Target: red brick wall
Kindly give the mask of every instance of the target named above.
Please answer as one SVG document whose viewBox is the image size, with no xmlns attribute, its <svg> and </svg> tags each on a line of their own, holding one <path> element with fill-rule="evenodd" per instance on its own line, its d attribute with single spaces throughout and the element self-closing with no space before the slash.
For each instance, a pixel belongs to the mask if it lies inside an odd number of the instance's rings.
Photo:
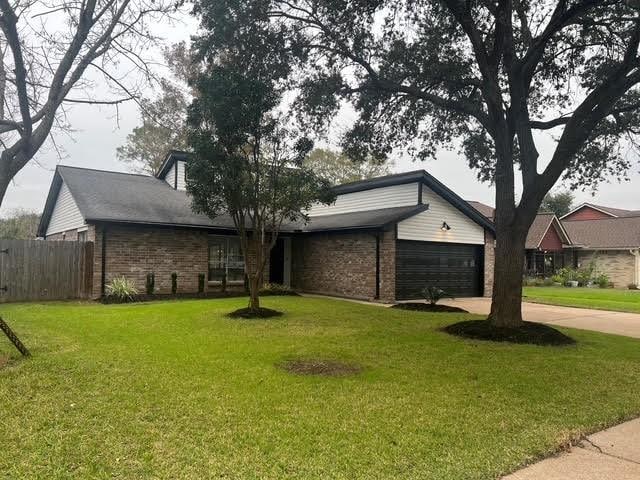
<svg viewBox="0 0 640 480">
<path fill-rule="evenodd" d="M 306 292 L 372 300 L 376 293 L 376 239 L 374 231 L 365 233 L 326 233 L 294 238 L 292 246 L 292 283 L 295 288 Z M 393 301 L 395 297 L 395 240 L 392 232 L 383 232 L 380 241 L 380 301 Z"/>
<path fill-rule="evenodd" d="M 554 224 L 552 224 L 545 235 L 541 242 L 540 247 L 542 250 L 553 251 L 562 251 L 562 241 L 558 233 Z"/>
<path fill-rule="evenodd" d="M 563 218 L 563 221 L 586 220 L 593 220 L 607 218 L 612 218 L 612 216 L 592 208 L 588 206 L 584 206 L 568 216 Z"/>
</svg>

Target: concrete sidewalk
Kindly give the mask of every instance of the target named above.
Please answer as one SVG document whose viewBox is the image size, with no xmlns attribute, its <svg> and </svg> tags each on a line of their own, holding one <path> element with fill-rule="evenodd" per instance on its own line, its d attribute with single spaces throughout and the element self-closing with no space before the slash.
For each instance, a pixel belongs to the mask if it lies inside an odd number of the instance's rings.
<svg viewBox="0 0 640 480">
<path fill-rule="evenodd" d="M 503 480 L 640 480 L 640 419 L 636 419 L 589 436 L 578 446 L 570 450 L 532 465 L 503 478 Z"/>
<path fill-rule="evenodd" d="M 578 308 L 539 304 L 523 302 L 522 307 L 524 320 L 534 322 L 553 324 L 559 326 L 598 331 L 632 337 L 640 339 L 640 314 Z M 463 298 L 452 300 L 444 300 L 440 303 L 454 305 L 474 313 L 486 315 L 490 310 L 491 298 Z"/>
</svg>

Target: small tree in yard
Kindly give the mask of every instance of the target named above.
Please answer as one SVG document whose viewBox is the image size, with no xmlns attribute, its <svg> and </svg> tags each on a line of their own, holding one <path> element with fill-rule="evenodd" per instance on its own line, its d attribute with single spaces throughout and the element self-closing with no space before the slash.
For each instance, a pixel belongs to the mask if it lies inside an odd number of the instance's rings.
<svg viewBox="0 0 640 480">
<path fill-rule="evenodd" d="M 324 128 L 346 102 L 352 105 L 358 118 L 342 140 L 345 151 L 352 159 L 386 156 L 396 147 L 410 147 L 417 158 L 433 157 L 440 147 L 458 146 L 481 179 L 494 182 L 496 189 L 496 257 L 490 327 L 523 327 L 521 308 L 523 261 L 526 236 L 546 193 L 563 177 L 574 187 L 595 185 L 603 175 L 624 172 L 631 164 L 625 149 L 634 145 L 640 124 L 640 17 L 638 0 L 513 0 L 479 1 L 445 0 L 344 1 L 322 0 L 198 0 L 195 7 L 218 44 L 240 45 L 247 39 L 272 42 L 271 56 L 288 55 L 300 62 L 296 84 L 301 116 Z M 547 158 L 540 158 L 537 142 L 543 136 L 556 143 Z M 522 185 L 522 196 L 516 201 L 517 183 Z"/>
<path fill-rule="evenodd" d="M 290 129 L 285 128 L 283 120 L 276 112 L 280 99 L 276 83 L 269 77 L 252 76 L 232 64 L 213 66 L 195 81 L 197 97 L 192 104 L 189 117 L 191 144 L 194 156 L 187 166 L 187 189 L 192 197 L 194 210 L 214 218 L 226 214 L 230 215 L 238 233 L 243 254 L 250 295 L 249 309 L 252 314 L 260 315 L 259 290 L 262 284 L 266 265 L 283 223 L 306 221 L 305 211 L 316 201 L 327 203 L 333 199 L 329 184 L 302 163 L 312 147 L 312 142 Z"/>
</svg>

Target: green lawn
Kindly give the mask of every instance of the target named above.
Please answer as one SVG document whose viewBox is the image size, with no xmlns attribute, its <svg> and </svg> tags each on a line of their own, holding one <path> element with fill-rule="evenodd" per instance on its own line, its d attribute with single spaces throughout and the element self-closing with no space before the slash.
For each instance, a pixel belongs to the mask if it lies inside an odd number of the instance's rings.
<svg viewBox="0 0 640 480">
<path fill-rule="evenodd" d="M 613 289 L 585 288 L 547 287 L 524 287 L 524 300 L 533 302 L 567 306 L 636 313 L 640 313 L 640 291 Z"/>
<path fill-rule="evenodd" d="M 0 306 L 0 311 L 35 354 L 28 360 L 13 359 L 0 373 L 0 479 L 102 478 L 249 479 L 483 479 L 493 478 L 553 451 L 570 439 L 640 414 L 640 342 L 633 339 L 567 329 L 579 345 L 562 348 L 499 344 L 457 339 L 439 331 L 440 327 L 470 315 L 411 312 L 330 300 L 271 296 L 263 304 L 288 312 L 281 318 L 266 320 L 229 320 L 222 314 L 246 304 L 244 299 L 207 300 L 129 305 L 43 304 Z M 290 358 L 323 358 L 359 363 L 365 368 L 358 376 L 337 378 L 293 376 L 275 365 Z M 0 338 L 0 352 L 11 353 L 8 343 Z"/>
</svg>

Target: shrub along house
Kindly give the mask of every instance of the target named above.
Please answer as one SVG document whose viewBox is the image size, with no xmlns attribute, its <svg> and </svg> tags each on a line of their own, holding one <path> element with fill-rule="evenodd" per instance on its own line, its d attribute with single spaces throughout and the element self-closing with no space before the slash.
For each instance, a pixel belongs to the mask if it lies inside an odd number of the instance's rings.
<svg viewBox="0 0 640 480">
<path fill-rule="evenodd" d="M 493 278 L 494 229 L 491 221 L 427 172 L 421 170 L 352 183 L 335 187 L 337 198 L 333 205 L 317 205 L 310 210 L 307 224 L 287 224 L 271 254 L 268 281 L 288 285 L 297 290 L 356 298 L 390 301 L 420 297 L 422 288 L 427 285 L 438 286 L 457 296 L 490 295 Z M 185 165 L 189 155 L 175 151 L 169 153 L 155 176 L 120 173 L 62 166 L 56 169 L 39 227 L 39 235 L 47 240 L 86 240 L 94 242 L 93 289 L 95 298 L 104 294 L 106 284 L 114 278 L 123 276 L 131 280 L 143 292 L 147 274 L 154 273 L 157 293 L 170 293 L 172 272 L 178 274 L 178 292 L 197 292 L 199 274 L 207 274 L 207 291 L 221 290 L 223 279 L 228 287 L 243 285 L 244 263 L 230 217 L 221 216 L 213 220 L 192 212 L 185 188 Z"/>
</svg>

